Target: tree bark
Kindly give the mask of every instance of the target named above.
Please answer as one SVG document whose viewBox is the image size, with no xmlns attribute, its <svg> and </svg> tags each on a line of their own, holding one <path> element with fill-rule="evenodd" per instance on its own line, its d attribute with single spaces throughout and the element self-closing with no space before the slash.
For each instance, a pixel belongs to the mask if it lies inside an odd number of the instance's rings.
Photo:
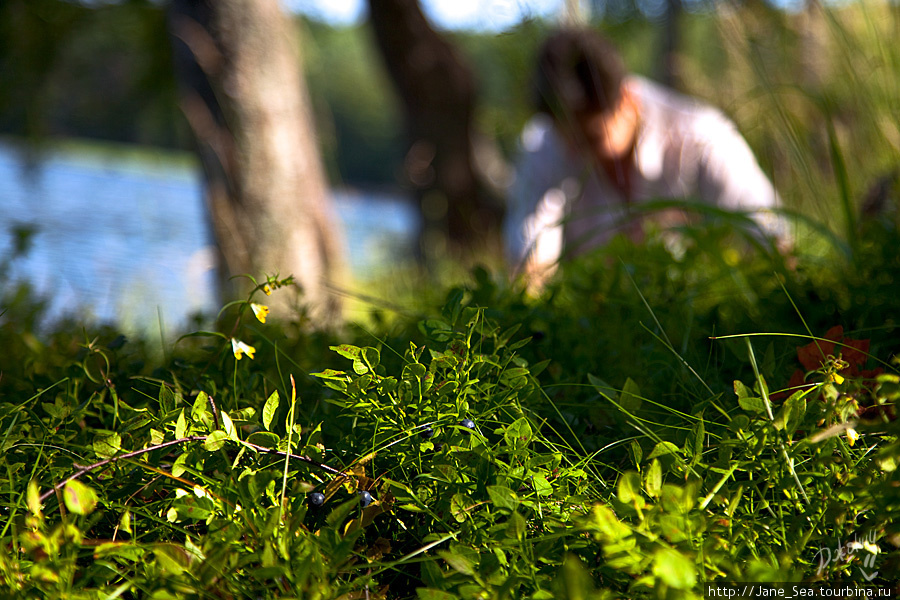
<svg viewBox="0 0 900 600">
<path fill-rule="evenodd" d="M 501 203 L 480 180 L 473 148 L 472 130 L 476 99 L 476 88 L 473 74 L 451 45 L 431 27 L 416 0 L 369 0 L 370 21 L 388 72 L 404 105 L 410 146 L 405 163 L 405 177 L 415 190 L 421 207 L 422 221 L 421 250 L 425 258 L 438 253 L 448 244 L 451 253 L 465 255 L 483 249 L 495 250 L 500 248 L 500 235 L 503 212 Z"/>
<path fill-rule="evenodd" d="M 666 0 L 666 9 L 659 64 L 661 68 L 660 81 L 666 86 L 676 89 L 681 89 L 680 72 L 678 62 L 678 54 L 680 42 L 680 27 L 682 19 L 683 8 L 681 0 Z"/>
<path fill-rule="evenodd" d="M 276 0 L 172 0 L 169 22 L 181 92 L 181 105 L 195 136 L 207 183 L 206 194 L 215 237 L 220 251 L 222 280 L 240 274 L 294 276 L 302 294 L 299 302 L 307 306 L 314 326 L 334 323 L 340 316 L 340 297 L 330 292 L 327 283 L 343 278 L 342 244 L 316 142 L 294 27 Z M 270 301 L 277 306 L 292 304 L 297 299 L 281 292 Z"/>
</svg>

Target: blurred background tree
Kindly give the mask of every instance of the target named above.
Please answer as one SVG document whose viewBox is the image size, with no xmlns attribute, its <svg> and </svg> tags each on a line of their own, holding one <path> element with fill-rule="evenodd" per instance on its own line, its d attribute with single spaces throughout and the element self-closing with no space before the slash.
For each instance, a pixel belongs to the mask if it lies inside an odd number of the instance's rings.
<svg viewBox="0 0 900 600">
<path fill-rule="evenodd" d="M 243 274 L 275 273 L 294 276 L 315 323 L 335 323 L 340 315 L 340 299 L 329 287 L 342 282 L 344 269 L 340 238 L 324 172 L 319 156 L 306 86 L 299 59 L 295 30 L 277 0 L 175 0 L 170 4 L 169 19 L 176 71 L 180 85 L 180 104 L 197 141 L 198 152 L 206 177 L 206 196 L 224 273 L 223 286 L 230 277 Z"/>
<path fill-rule="evenodd" d="M 841 5 L 810 1 L 793 7 L 757 0 L 745 2 L 690 0 L 597 0 L 570 4 L 617 43 L 633 71 L 659 79 L 671 78 L 678 88 L 722 107 L 736 122 L 790 206 L 851 237 L 853 211 L 871 187 L 900 163 L 900 129 L 896 115 L 896 98 L 900 97 L 900 46 L 892 42 L 900 26 L 898 4 L 865 0 Z M 515 155 L 519 133 L 531 110 L 529 85 L 535 49 L 553 22 L 528 17 L 498 32 L 443 30 L 426 20 L 413 0 L 371 0 L 373 21 L 335 27 L 301 15 L 295 18 L 303 58 L 293 80 L 302 91 L 301 71 L 305 71 L 311 109 L 318 134 L 316 150 L 331 186 L 385 190 L 399 198 L 429 192 L 409 178 L 410 150 L 429 123 L 412 122 L 409 97 L 415 89 L 400 86 L 389 65 L 413 54 L 405 42 L 392 50 L 396 59 L 386 60 L 375 41 L 400 30 L 388 23 L 376 37 L 379 10 L 394 6 L 416 15 L 419 31 L 430 30 L 461 73 L 458 86 L 447 86 L 447 97 L 459 95 L 460 111 L 470 124 L 452 133 L 473 136 L 458 152 L 481 168 L 489 162 L 471 149 L 499 148 L 485 188 L 461 200 L 454 230 L 464 240 L 476 210 L 486 210 L 487 217 L 474 219 L 489 236 L 501 207 L 492 198 L 491 187 L 502 189 L 514 174 L 507 167 Z M 0 3 L 0 133 L 40 140 L 68 137 L 102 139 L 164 148 L 193 149 L 192 129 L 181 114 L 164 4 L 151 0 L 80 2 L 65 0 L 5 0 Z M 222 102 L 221 83 L 213 82 L 204 99 Z M 436 177 L 430 185 L 447 198 L 446 182 Z M 231 125 L 230 107 L 212 120 Z M 434 223 L 449 235 L 449 221 Z M 434 210 L 450 219 L 451 211 Z"/>
<path fill-rule="evenodd" d="M 420 251 L 427 260 L 429 253 L 443 255 L 448 249 L 453 256 L 474 252 L 498 252 L 501 247 L 500 235 L 503 213 L 501 201 L 502 191 L 488 185 L 489 178 L 479 172 L 477 154 L 474 121 L 478 96 L 474 72 L 452 44 L 435 31 L 424 15 L 417 0 L 368 0 L 369 18 L 377 45 L 403 105 L 409 145 L 404 162 L 403 175 L 415 190 L 422 217 Z"/>
</svg>

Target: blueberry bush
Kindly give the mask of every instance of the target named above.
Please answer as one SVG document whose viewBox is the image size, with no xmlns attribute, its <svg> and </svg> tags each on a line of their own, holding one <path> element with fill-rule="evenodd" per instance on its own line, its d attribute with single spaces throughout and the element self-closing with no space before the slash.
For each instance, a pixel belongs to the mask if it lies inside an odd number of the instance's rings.
<svg viewBox="0 0 900 600">
<path fill-rule="evenodd" d="M 516 598 L 695 598 L 707 583 L 762 581 L 894 587 L 900 534 L 894 518 L 900 507 L 900 444 L 893 406 L 900 394 L 892 317 L 898 301 L 884 282 L 900 274 L 896 260 L 882 244 L 863 245 L 850 262 L 838 255 L 827 269 L 788 268 L 765 253 L 730 259 L 728 241 L 710 233 L 677 256 L 661 242 L 636 247 L 623 240 L 566 266 L 537 299 L 480 267 L 467 280 L 444 288 L 440 306 L 335 332 L 311 332 L 301 321 L 266 322 L 265 295 L 290 282 L 271 277 L 259 283 L 250 299 L 225 307 L 217 329 L 183 336 L 163 357 L 105 327 L 92 333 L 64 323 L 51 333 L 31 331 L 30 304 L 10 300 L 2 325 L 0 440 L 2 446 L 0 588 L 6 597 L 149 598 L 418 598 L 424 600 Z"/>
</svg>

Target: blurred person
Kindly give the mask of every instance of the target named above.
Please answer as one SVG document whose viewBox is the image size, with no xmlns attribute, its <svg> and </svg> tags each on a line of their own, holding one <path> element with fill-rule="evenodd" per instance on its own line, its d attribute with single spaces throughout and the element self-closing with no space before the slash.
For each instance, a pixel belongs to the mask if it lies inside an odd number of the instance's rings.
<svg viewBox="0 0 900 600">
<path fill-rule="evenodd" d="M 755 235 L 772 238 L 780 249 L 788 247 L 785 224 L 771 209 L 781 206 L 778 194 L 733 123 L 717 109 L 636 75 L 629 74 L 616 48 L 598 32 L 584 28 L 561 30 L 547 38 L 540 51 L 535 79 L 539 111 L 526 125 L 521 136 L 521 151 L 509 200 L 505 234 L 508 257 L 522 268 L 532 287 L 539 287 L 554 269 L 564 251 L 578 251 L 602 245 L 621 232 L 637 242 L 642 240 L 648 219 L 664 230 L 687 222 L 687 214 L 674 208 L 639 219 L 632 207 L 651 200 L 694 199 L 711 206 L 748 213 L 758 228 Z"/>
</svg>

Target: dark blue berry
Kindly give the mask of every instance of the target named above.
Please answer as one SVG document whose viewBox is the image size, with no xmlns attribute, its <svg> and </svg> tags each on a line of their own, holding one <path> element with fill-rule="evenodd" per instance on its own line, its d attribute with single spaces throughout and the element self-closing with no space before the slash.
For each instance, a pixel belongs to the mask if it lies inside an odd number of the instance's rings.
<svg viewBox="0 0 900 600">
<path fill-rule="evenodd" d="M 314 492 L 309 495 L 309 501 L 312 506 L 321 506 L 325 501 L 325 494 L 318 492 Z"/>
<path fill-rule="evenodd" d="M 357 494 L 359 494 L 360 501 L 363 508 L 367 507 L 371 503 L 373 499 L 371 495 L 368 491 L 361 491 Z"/>
<path fill-rule="evenodd" d="M 469 429 L 473 429 L 475 428 L 475 424 L 473 420 L 466 418 L 461 421 L 460 424 L 462 426 Z"/>
<path fill-rule="evenodd" d="M 434 430 L 431 426 L 427 426 L 421 430 L 420 435 L 423 438 L 427 439 L 431 438 L 434 434 Z"/>
</svg>

